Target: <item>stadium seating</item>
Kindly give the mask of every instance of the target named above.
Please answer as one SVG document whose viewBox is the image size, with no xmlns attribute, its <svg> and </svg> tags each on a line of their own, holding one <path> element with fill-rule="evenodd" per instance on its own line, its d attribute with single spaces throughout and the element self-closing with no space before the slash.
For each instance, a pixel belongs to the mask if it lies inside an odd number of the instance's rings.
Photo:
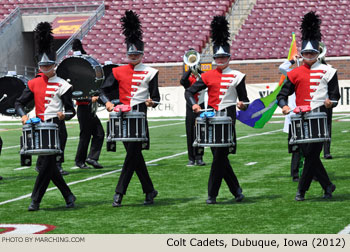
<svg viewBox="0 0 350 252">
<path fill-rule="evenodd" d="M 120 19 L 126 9 L 132 9 L 138 13 L 140 17 L 144 31 L 145 51 L 144 62 L 150 63 L 173 62 L 181 62 L 183 54 L 190 48 L 194 48 L 200 52 L 209 40 L 210 30 L 210 23 L 214 15 L 224 15 L 232 5 L 235 0 L 222 0 L 218 1 L 208 0 L 179 1 L 177 0 L 136 0 L 132 1 L 128 0 L 105 0 L 106 11 L 104 16 L 83 39 L 83 43 L 87 52 L 102 62 L 109 60 L 120 63 L 120 59 L 125 58 L 125 49 L 124 38 L 121 32 Z M 19 3 L 21 7 L 48 5 L 53 6 L 56 4 L 62 5 L 61 1 L 53 0 L 0 0 L 0 2 L 9 5 L 3 15 L 0 11 L 0 20 L 11 12 Z M 64 4 L 79 3 L 89 4 L 98 2 L 99 1 L 75 0 L 63 0 Z M 4 7 L 0 7 L 0 10 L 4 12 Z"/>
<path fill-rule="evenodd" d="M 142 22 L 144 32 L 145 50 L 144 61 L 148 63 L 177 62 L 182 61 L 182 56 L 187 49 L 194 48 L 201 52 L 209 41 L 210 33 L 210 22 L 213 16 L 225 14 L 233 4 L 234 0 L 222 0 L 218 1 L 208 0 L 181 1 L 175 0 L 121 0 L 117 1 L 105 0 L 106 11 L 104 16 L 82 40 L 87 52 L 102 62 L 109 60 L 115 62 L 125 58 L 125 49 L 124 38 L 121 32 L 120 20 L 126 9 L 133 9 L 138 13 Z M 316 10 L 322 19 L 321 30 L 323 34 L 323 40 L 328 48 L 327 56 L 348 56 L 350 47 L 346 45 L 350 37 L 350 19 L 347 13 L 348 0 L 257 0 L 256 4 L 238 33 L 234 38 L 231 48 L 233 53 L 233 59 L 241 60 L 248 59 L 285 58 L 289 48 L 292 32 L 296 33 L 298 46 L 300 46 L 300 22 L 303 15 L 310 10 Z M 101 1 L 77 0 L 66 0 L 62 2 L 55 0 L 0 0 L 0 20 L 4 19 L 18 6 L 22 7 L 71 5 L 72 3 L 81 4 L 91 4 L 101 3 Z"/>
<path fill-rule="evenodd" d="M 234 39 L 231 47 L 234 52 L 233 59 L 242 60 L 249 59 L 286 58 L 291 40 L 291 34 L 295 31 L 298 46 L 300 47 L 301 32 L 299 28 L 303 15 L 310 11 L 315 11 L 322 18 L 321 30 L 323 37 L 323 41 L 327 47 L 327 56 L 349 56 L 349 51 L 350 45 L 346 46 L 350 33 L 350 17 L 346 15 L 347 11 L 348 1 L 344 0 L 317 0 L 313 1 L 303 0 L 257 0 L 257 3 Z"/>
</svg>

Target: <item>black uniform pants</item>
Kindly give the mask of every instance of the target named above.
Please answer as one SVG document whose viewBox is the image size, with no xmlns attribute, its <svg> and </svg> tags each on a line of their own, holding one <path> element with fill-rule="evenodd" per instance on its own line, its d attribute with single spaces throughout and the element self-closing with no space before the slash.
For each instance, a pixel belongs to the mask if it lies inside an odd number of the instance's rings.
<svg viewBox="0 0 350 252">
<path fill-rule="evenodd" d="M 225 147 L 221 147 L 219 148 L 211 148 L 213 156 L 213 160 L 211 168 L 210 175 L 208 183 L 208 196 L 213 197 L 217 197 L 221 184 L 223 178 L 224 179 L 229 188 L 230 192 L 235 196 L 237 196 L 237 190 L 240 186 L 237 178 L 230 164 L 228 157 L 229 149 Z"/>
<path fill-rule="evenodd" d="M 322 163 L 320 158 L 320 154 L 322 150 L 323 143 L 312 143 L 299 145 L 302 149 L 303 154 L 305 158 L 303 171 L 300 179 L 298 187 L 299 191 L 306 192 L 309 188 L 311 183 L 314 176 L 317 177 L 320 184 L 324 190 L 331 184 L 331 182 L 325 169 Z"/>
<path fill-rule="evenodd" d="M 124 142 L 124 146 L 127 153 L 125 158 L 124 163 L 119 179 L 115 192 L 122 194 L 126 194 L 127 188 L 132 177 L 134 172 L 135 171 L 141 183 L 142 187 L 144 193 L 148 193 L 154 190 L 153 184 L 149 175 L 142 153 L 142 142 Z"/>
<path fill-rule="evenodd" d="M 301 154 L 299 149 L 296 149 L 298 150 L 292 152 L 291 165 L 291 176 L 294 178 L 298 178 L 299 176 L 299 167 L 301 159 Z"/>
<path fill-rule="evenodd" d="M 327 120 L 327 126 L 330 138 L 331 138 L 332 122 L 332 117 L 333 109 L 331 108 L 327 109 L 326 108 Z M 330 149 L 331 141 L 325 141 L 324 143 L 323 150 L 323 154 L 326 155 L 326 154 L 330 154 Z"/>
<path fill-rule="evenodd" d="M 198 154 L 198 147 L 193 147 L 193 143 L 196 137 L 195 126 L 196 117 L 200 115 L 198 114 L 193 112 L 191 107 L 187 106 L 186 107 L 186 117 L 185 121 L 186 125 L 187 145 L 188 155 L 188 159 L 192 161 L 199 160 L 203 159 L 202 158 L 204 153 Z"/>
<path fill-rule="evenodd" d="M 35 202 L 40 203 L 46 191 L 51 180 L 58 188 L 61 192 L 64 198 L 67 199 L 68 196 L 72 194 L 72 193 L 56 166 L 56 155 L 47 155 L 45 156 L 38 156 L 38 161 L 40 158 L 41 165 L 38 176 L 37 176 L 36 180 L 31 197 Z"/>
<path fill-rule="evenodd" d="M 87 157 L 97 161 L 99 158 L 103 144 L 104 138 L 104 131 L 103 127 L 99 118 L 91 113 L 91 105 L 79 105 L 77 109 L 77 115 L 79 123 L 80 129 L 80 137 L 76 155 L 75 162 L 85 162 Z M 89 155 L 87 156 L 88 149 L 91 137 L 92 137 Z"/>
</svg>

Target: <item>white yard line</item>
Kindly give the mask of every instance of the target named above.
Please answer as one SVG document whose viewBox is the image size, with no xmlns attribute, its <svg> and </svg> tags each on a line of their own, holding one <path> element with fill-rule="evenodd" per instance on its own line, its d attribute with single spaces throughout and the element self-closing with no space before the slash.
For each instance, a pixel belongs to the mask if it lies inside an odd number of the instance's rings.
<svg viewBox="0 0 350 252">
<path fill-rule="evenodd" d="M 257 164 L 257 162 L 250 162 L 245 164 L 247 166 L 249 166 Z"/>
<path fill-rule="evenodd" d="M 31 168 L 31 166 L 26 166 L 22 167 L 16 168 L 13 170 L 23 170 Z"/>
<path fill-rule="evenodd" d="M 344 229 L 337 233 L 340 234 L 350 234 L 350 224 L 348 225 L 344 228 Z"/>
<path fill-rule="evenodd" d="M 68 185 L 72 185 L 77 184 L 88 181 L 103 177 L 111 174 L 116 173 L 121 171 L 121 169 L 120 169 L 108 172 L 99 175 L 76 181 L 68 183 Z M 187 154 L 187 151 L 186 151 L 163 157 L 146 162 L 146 164 L 149 164 L 163 160 L 168 159 Z M 27 194 L 16 198 L 0 202 L 0 205 L 2 205 L 20 200 L 31 197 L 31 194 Z M 272 134 L 279 131 L 282 131 L 282 129 L 278 130 L 277 130 L 256 134 L 255 134 L 244 136 L 237 138 L 237 140 L 257 136 L 269 134 Z M 53 188 L 48 188 L 47 191 L 57 190 L 57 187 L 51 187 Z"/>
</svg>

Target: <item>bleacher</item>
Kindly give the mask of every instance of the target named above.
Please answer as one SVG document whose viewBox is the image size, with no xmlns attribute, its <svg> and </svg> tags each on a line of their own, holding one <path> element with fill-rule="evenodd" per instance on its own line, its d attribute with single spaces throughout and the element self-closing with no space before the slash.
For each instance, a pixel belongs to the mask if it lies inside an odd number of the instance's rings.
<svg viewBox="0 0 350 252">
<path fill-rule="evenodd" d="M 104 1 L 106 9 L 104 17 L 99 21 L 83 39 L 86 51 L 102 62 L 109 60 L 116 62 L 124 62 L 125 56 L 125 44 L 121 29 L 120 19 L 127 9 L 135 10 L 140 16 L 144 32 L 145 51 L 144 62 L 153 63 L 182 62 L 183 53 L 191 47 L 201 52 L 209 41 L 210 33 L 210 23 L 213 16 L 226 14 L 235 0 L 198 0 L 190 1 L 166 0 L 107 0 Z M 296 33 L 297 42 L 299 47 L 301 34 L 299 28 L 302 17 L 305 13 L 311 10 L 316 10 L 322 20 L 321 30 L 323 34 L 323 40 L 327 47 L 327 56 L 350 56 L 350 45 L 349 41 L 350 35 L 350 18 L 347 14 L 348 0 L 257 0 L 256 4 L 238 33 L 233 39 L 231 48 L 232 58 L 236 60 L 259 59 L 272 59 L 285 58 L 289 48 L 292 32 Z M 18 6 L 22 7 L 58 6 L 75 4 L 92 4 L 101 3 L 101 1 L 73 0 L 66 0 L 62 3 L 56 0 L 0 0 L 0 20 L 4 19 Z"/>
<path fill-rule="evenodd" d="M 124 38 L 121 32 L 120 18 L 124 14 L 125 10 L 131 9 L 135 11 L 139 14 L 142 24 L 144 32 L 145 51 L 144 62 L 150 63 L 153 62 L 181 62 L 184 53 L 191 47 L 201 52 L 206 44 L 209 40 L 210 32 L 210 23 L 214 15 L 222 15 L 227 13 L 234 0 L 195 0 L 191 1 L 165 0 L 121 0 L 117 1 L 109 0 L 104 1 L 106 9 L 105 15 L 92 29 L 83 39 L 83 43 L 88 54 L 91 54 L 101 62 L 111 60 L 114 62 L 123 62 L 125 55 L 125 47 Z M 56 6 L 68 5 L 73 3 L 84 4 L 97 3 L 102 1 L 66 0 L 62 3 L 56 0 L 0 0 L 1 8 L 0 21 L 8 15 L 18 6 L 22 7 L 38 7 L 47 5 Z"/>
<path fill-rule="evenodd" d="M 300 49 L 301 34 L 299 29 L 303 15 L 310 11 L 315 11 L 322 18 L 321 30 L 323 37 L 322 41 L 327 45 L 327 56 L 350 56 L 350 42 L 348 42 L 350 37 L 350 17 L 346 12 L 350 1 L 344 0 L 315 0 L 311 1 L 307 0 L 257 0 L 257 2 L 238 34 L 234 39 L 231 48 L 233 59 L 241 60 L 256 59 L 271 59 L 286 58 L 290 45 L 292 32 L 295 32 L 298 45 Z"/>
<path fill-rule="evenodd" d="M 159 63 L 172 62 L 182 62 L 182 58 L 185 52 L 191 47 L 201 52 L 206 43 L 209 42 L 210 28 L 210 23 L 213 15 L 223 15 L 228 11 L 234 1 L 230 0 L 221 1 L 203 0 L 192 1 L 162 0 L 136 1 L 124 0 L 118 5 L 111 1 L 105 1 L 106 9 L 105 16 L 97 23 L 83 40 L 87 51 L 94 56 L 101 62 L 111 60 L 114 62 L 123 62 L 125 57 L 126 47 L 121 30 L 120 18 L 124 15 L 125 10 L 132 9 L 140 16 L 144 32 L 143 37 L 145 44 L 145 51 L 144 62 L 148 63 L 155 62 Z"/>
</svg>

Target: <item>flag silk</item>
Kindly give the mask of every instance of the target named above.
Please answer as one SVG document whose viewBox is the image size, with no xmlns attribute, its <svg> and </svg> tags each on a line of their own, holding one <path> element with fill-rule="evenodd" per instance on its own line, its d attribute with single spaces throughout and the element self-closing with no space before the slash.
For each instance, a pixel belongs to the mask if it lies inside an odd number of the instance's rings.
<svg viewBox="0 0 350 252">
<path fill-rule="evenodd" d="M 283 74 L 280 79 L 279 84 L 276 88 L 270 95 L 254 100 L 245 111 L 237 111 L 237 119 L 243 123 L 251 127 L 256 128 L 263 128 L 266 123 L 270 120 L 275 111 L 277 107 L 277 100 L 276 98 L 282 87 L 285 80 L 285 76 Z M 292 33 L 292 40 L 288 55 L 288 60 L 291 60 L 297 53 L 297 49 L 295 37 L 295 33 Z"/>
</svg>

